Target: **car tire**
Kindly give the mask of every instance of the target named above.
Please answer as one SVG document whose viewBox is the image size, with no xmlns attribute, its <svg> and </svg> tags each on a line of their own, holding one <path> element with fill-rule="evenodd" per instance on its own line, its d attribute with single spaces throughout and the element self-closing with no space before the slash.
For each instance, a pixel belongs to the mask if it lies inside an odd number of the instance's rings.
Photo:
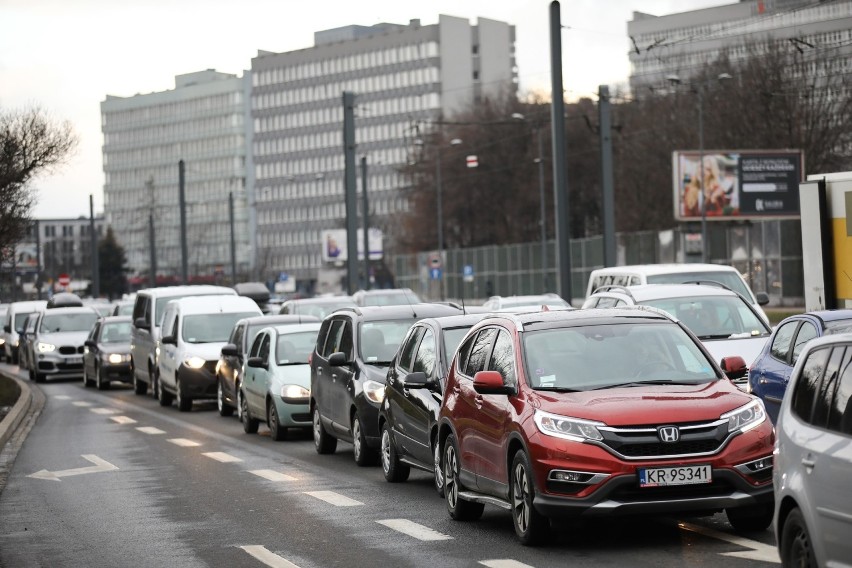
<svg viewBox="0 0 852 568">
<path fill-rule="evenodd" d="M 178 408 L 180 412 L 191 412 L 193 405 L 193 399 L 182 394 L 181 383 L 179 377 L 176 376 L 175 379 L 176 401 Z"/>
<path fill-rule="evenodd" d="M 460 456 L 455 435 L 451 434 L 446 438 L 444 445 L 444 460 L 445 497 L 449 514 L 456 521 L 469 521 L 478 519 L 482 515 L 484 508 L 484 504 L 461 499 L 460 494 L 464 489 L 459 480 L 460 466 Z"/>
<path fill-rule="evenodd" d="M 259 426 L 259 421 L 251 417 L 243 391 L 241 389 L 238 393 L 238 402 L 241 410 L 240 414 L 243 427 L 245 433 L 250 434 L 257 433 Z"/>
<path fill-rule="evenodd" d="M 110 387 L 110 382 L 104 379 L 103 374 L 102 368 L 98 367 L 96 370 L 96 386 L 98 390 L 108 390 Z"/>
<path fill-rule="evenodd" d="M 133 374 L 133 390 L 136 395 L 146 395 L 148 388 L 148 383 L 139 380 L 134 371 Z"/>
<path fill-rule="evenodd" d="M 160 406 L 165 407 L 171 406 L 173 399 L 173 395 L 162 388 L 162 386 L 157 383 L 155 385 L 155 389 Z"/>
<path fill-rule="evenodd" d="M 549 532 L 549 519 L 536 510 L 533 503 L 535 492 L 533 477 L 533 471 L 525 452 L 521 450 L 515 453 L 512 463 L 510 485 L 510 502 L 512 506 L 512 516 L 515 533 L 522 544 L 526 546 L 540 544 Z"/>
<path fill-rule="evenodd" d="M 772 522 L 774 507 L 770 504 L 762 504 L 745 507 L 726 509 L 726 513 L 729 522 L 737 532 L 756 532 L 766 530 Z"/>
<path fill-rule="evenodd" d="M 783 566 L 790 566 L 816 568 L 817 564 L 814 554 L 812 542 L 804 518 L 799 508 L 794 508 L 789 513 L 784 522 L 781 532 L 781 539 L 779 550 Z"/>
<path fill-rule="evenodd" d="M 269 429 L 271 438 L 275 441 L 282 441 L 286 439 L 287 435 L 287 428 L 282 426 L 281 425 L 277 408 L 273 400 L 269 400 L 267 403 L 267 425 Z"/>
<path fill-rule="evenodd" d="M 441 456 L 441 447 L 436 437 L 433 443 L 434 447 L 433 452 L 434 480 L 434 485 L 437 492 L 440 497 L 444 498 L 444 473 Z"/>
<path fill-rule="evenodd" d="M 35 379 L 35 373 L 33 369 L 29 369 L 28 374 L 29 380 L 34 381 Z M 85 382 L 84 385 L 85 387 Z"/>
<path fill-rule="evenodd" d="M 337 445 L 337 439 L 327 433 L 323 425 L 318 407 L 314 406 L 312 413 L 312 426 L 315 449 L 318 454 L 330 454 L 335 452 Z"/>
<path fill-rule="evenodd" d="M 160 394 L 159 375 L 159 370 L 156 366 L 152 369 L 149 369 L 149 376 L 151 388 L 151 393 L 154 398 L 159 399 Z"/>
<path fill-rule="evenodd" d="M 39 383 L 43 383 L 46 382 L 46 376 L 47 375 L 36 372 L 35 375 L 35 382 Z"/>
<path fill-rule="evenodd" d="M 217 407 L 219 415 L 225 417 L 233 416 L 234 408 L 224 401 L 224 396 L 223 387 L 221 377 L 217 382 Z"/>
<path fill-rule="evenodd" d="M 398 458 L 394 441 L 390 431 L 389 423 L 383 422 L 381 432 L 381 444 L 380 448 L 382 468 L 386 481 L 393 483 L 406 481 L 410 474 L 410 467 L 400 462 Z"/>
<path fill-rule="evenodd" d="M 373 449 L 368 447 L 362 423 L 357 412 L 352 417 L 351 429 L 353 438 L 353 456 L 356 464 L 361 467 L 370 466 L 375 464 L 377 460 L 377 452 Z"/>
</svg>

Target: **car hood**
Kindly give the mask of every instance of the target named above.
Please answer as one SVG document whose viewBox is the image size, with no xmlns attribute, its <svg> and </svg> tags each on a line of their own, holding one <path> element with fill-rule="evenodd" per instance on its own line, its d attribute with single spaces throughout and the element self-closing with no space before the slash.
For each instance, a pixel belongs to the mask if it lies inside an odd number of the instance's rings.
<svg viewBox="0 0 852 568">
<path fill-rule="evenodd" d="M 102 343 L 97 346 L 100 352 L 105 354 L 118 353 L 122 353 L 122 354 L 131 352 L 131 346 L 129 342 L 127 343 L 108 343 L 106 344 Z"/>
<path fill-rule="evenodd" d="M 722 414 L 748 403 L 754 398 L 742 392 L 726 378 L 698 385 L 651 385 L 636 387 L 626 387 L 571 393 L 562 393 L 535 391 L 536 406 L 546 412 L 572 417 L 603 422 L 611 426 L 637 426 L 649 424 L 658 424 L 662 421 L 674 423 L 708 421 L 718 419 Z"/>
<path fill-rule="evenodd" d="M 85 331 L 78 331 L 76 332 L 65 332 L 43 333 L 34 338 L 37 341 L 54 344 L 57 346 L 71 345 L 72 346 L 81 346 L 85 341 L 89 332 Z"/>
<path fill-rule="evenodd" d="M 273 390 L 277 390 L 276 388 L 284 385 L 295 384 L 310 389 L 311 378 L 310 373 L 311 369 L 309 364 L 300 364 L 296 365 L 276 366 L 273 373 L 272 386 Z"/>
<path fill-rule="evenodd" d="M 209 361 L 218 361 L 221 356 L 221 350 L 224 345 L 226 345 L 226 342 L 210 342 L 212 343 L 185 344 L 183 348 L 183 353 L 185 358 L 193 356 L 197 356 Z"/>
<path fill-rule="evenodd" d="M 376 366 L 368 364 L 363 365 L 365 379 L 372 380 L 385 385 L 388 370 L 388 366 Z"/>
<path fill-rule="evenodd" d="M 702 343 L 712 356 L 716 363 L 720 363 L 722 358 L 732 356 L 741 356 L 749 367 L 760 354 L 762 350 L 769 338 L 768 334 L 767 336 L 742 338 L 736 339 L 720 339 L 702 340 Z"/>
</svg>

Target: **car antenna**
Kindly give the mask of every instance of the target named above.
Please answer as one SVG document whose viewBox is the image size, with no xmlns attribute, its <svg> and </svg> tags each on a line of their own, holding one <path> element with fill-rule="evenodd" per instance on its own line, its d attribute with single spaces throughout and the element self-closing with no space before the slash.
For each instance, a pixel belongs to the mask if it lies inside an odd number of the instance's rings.
<svg viewBox="0 0 852 568">
<path fill-rule="evenodd" d="M 465 298 L 463 296 L 461 299 L 463 315 L 467 315 L 466 310 L 465 302 Z"/>
<path fill-rule="evenodd" d="M 405 297 L 407 301 L 409 306 L 412 310 L 413 317 L 417 318 L 418 317 L 415 310 L 414 306 L 408 294 L 407 290 L 404 290 L 404 297 Z"/>
</svg>

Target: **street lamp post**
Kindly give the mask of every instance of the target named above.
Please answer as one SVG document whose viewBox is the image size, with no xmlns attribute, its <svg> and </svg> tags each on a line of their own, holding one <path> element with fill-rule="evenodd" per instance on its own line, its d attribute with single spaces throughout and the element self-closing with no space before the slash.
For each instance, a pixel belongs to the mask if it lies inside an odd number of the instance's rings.
<svg viewBox="0 0 852 568">
<path fill-rule="evenodd" d="M 438 254 L 443 266 L 444 258 L 443 214 L 442 193 L 441 164 L 441 140 L 436 146 L 436 198 L 437 220 L 437 238 Z M 441 301 L 445 299 L 443 273 L 439 283 Z M 451 147 L 462 143 L 461 139 L 455 138 L 450 141 Z"/>
<path fill-rule="evenodd" d="M 538 167 L 540 210 L 540 235 L 542 271 L 542 284 L 545 292 L 547 292 L 547 255 L 546 210 L 544 178 L 544 167 L 543 148 L 542 131 L 541 124 L 535 123 L 534 128 L 537 140 L 537 156 L 533 161 Z M 511 117 L 516 120 L 525 121 L 525 116 L 520 113 L 513 113 Z"/>
</svg>

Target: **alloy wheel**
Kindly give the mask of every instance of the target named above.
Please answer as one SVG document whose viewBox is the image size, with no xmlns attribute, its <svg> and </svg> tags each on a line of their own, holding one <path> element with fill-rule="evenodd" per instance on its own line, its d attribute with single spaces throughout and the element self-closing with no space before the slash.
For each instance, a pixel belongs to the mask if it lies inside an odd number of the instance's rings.
<svg viewBox="0 0 852 568">
<path fill-rule="evenodd" d="M 363 450 L 361 442 L 361 428 L 359 418 L 358 420 L 357 415 L 353 420 L 352 430 L 353 434 L 353 450 L 355 461 L 360 461 L 361 454 Z"/>
<path fill-rule="evenodd" d="M 523 533 L 529 529 L 530 519 L 531 497 L 529 487 L 529 481 L 527 477 L 527 473 L 522 463 L 518 463 L 515 467 L 513 479 L 514 489 L 512 496 L 512 501 L 513 513 L 518 527 Z"/>
<path fill-rule="evenodd" d="M 223 393 L 221 383 L 221 381 L 217 381 L 217 408 L 220 414 L 222 413 L 224 405 L 223 397 Z"/>
<path fill-rule="evenodd" d="M 459 490 L 457 481 L 458 465 L 455 449 L 452 445 L 447 444 L 444 463 L 444 475 L 445 491 L 448 503 L 454 509 L 458 503 L 458 496 Z"/>
<path fill-rule="evenodd" d="M 433 453 L 434 459 L 434 465 L 435 483 L 436 489 L 440 492 L 444 490 L 444 474 L 441 462 L 441 456 L 440 445 L 436 439 Z"/>
<path fill-rule="evenodd" d="M 381 453 L 382 467 L 385 474 L 387 475 L 390 469 L 391 452 L 390 447 L 391 442 L 390 437 L 389 428 L 385 427 L 382 429 L 381 446 Z"/>
</svg>

